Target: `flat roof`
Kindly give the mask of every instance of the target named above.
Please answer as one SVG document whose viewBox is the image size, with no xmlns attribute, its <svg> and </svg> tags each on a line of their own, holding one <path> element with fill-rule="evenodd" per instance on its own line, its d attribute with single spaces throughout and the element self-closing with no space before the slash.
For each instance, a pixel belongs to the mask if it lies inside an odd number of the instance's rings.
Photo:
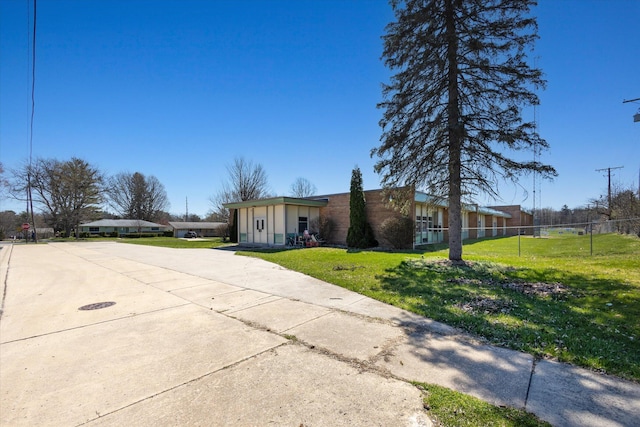
<svg viewBox="0 0 640 427">
<path fill-rule="evenodd" d="M 268 206 L 279 205 L 283 204 L 288 205 L 306 206 L 315 207 L 323 207 L 327 205 L 328 201 L 326 200 L 316 200 L 288 197 L 276 197 L 270 198 L 244 201 L 240 202 L 223 203 L 223 207 L 233 209 L 251 207 Z"/>
</svg>

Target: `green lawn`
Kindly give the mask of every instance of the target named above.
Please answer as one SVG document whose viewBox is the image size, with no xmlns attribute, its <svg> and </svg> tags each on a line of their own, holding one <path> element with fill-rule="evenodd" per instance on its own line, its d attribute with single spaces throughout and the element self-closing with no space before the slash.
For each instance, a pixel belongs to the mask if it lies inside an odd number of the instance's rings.
<svg viewBox="0 0 640 427">
<path fill-rule="evenodd" d="M 551 427 L 550 424 L 539 419 L 534 415 L 523 410 L 509 407 L 495 406 L 470 396 L 439 386 L 431 384 L 414 383 L 425 394 L 424 403 L 430 414 L 441 426 L 461 427 L 465 426 L 502 427 Z"/>
<path fill-rule="evenodd" d="M 239 253 L 261 258 L 459 328 L 480 337 L 493 344 L 527 352 L 539 358 L 552 358 L 640 382 L 640 241 L 637 237 L 612 234 L 593 236 L 593 256 L 590 256 L 590 235 L 558 234 L 548 238 L 516 237 L 487 239 L 465 243 L 463 255 L 468 262 L 466 266 L 451 266 L 446 259 L 447 251 L 395 253 L 324 248 L 313 248 L 298 250 L 246 250 Z"/>
<path fill-rule="evenodd" d="M 123 243 L 174 248 L 201 248 L 208 249 L 228 245 L 228 243 L 224 243 L 221 238 L 207 238 L 189 239 L 169 237 L 145 237 L 141 238 L 121 238 L 116 240 Z"/>
</svg>

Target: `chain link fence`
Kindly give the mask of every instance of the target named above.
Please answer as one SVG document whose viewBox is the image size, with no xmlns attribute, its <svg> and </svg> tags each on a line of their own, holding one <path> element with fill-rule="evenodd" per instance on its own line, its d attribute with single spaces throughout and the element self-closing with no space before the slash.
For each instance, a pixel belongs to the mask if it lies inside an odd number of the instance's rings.
<svg viewBox="0 0 640 427">
<path fill-rule="evenodd" d="M 605 236 L 619 234 L 640 237 L 640 218 L 626 218 L 628 219 L 601 220 L 573 223 L 510 227 L 463 228 L 463 252 L 470 253 L 474 251 L 473 245 L 480 241 L 491 239 L 500 239 L 509 238 L 510 240 L 500 247 L 507 250 L 508 254 L 522 256 L 548 255 L 569 256 L 598 256 L 621 252 L 626 248 L 618 247 Z M 448 244 L 448 229 L 438 229 L 439 235 L 429 243 L 436 244 Z M 415 245 L 420 248 L 426 248 L 431 245 Z"/>
</svg>

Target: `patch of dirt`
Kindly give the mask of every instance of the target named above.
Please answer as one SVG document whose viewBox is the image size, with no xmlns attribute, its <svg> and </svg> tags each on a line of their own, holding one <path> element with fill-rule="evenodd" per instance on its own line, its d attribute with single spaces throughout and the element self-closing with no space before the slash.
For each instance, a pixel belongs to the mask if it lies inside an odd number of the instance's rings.
<svg viewBox="0 0 640 427">
<path fill-rule="evenodd" d="M 570 289 L 564 285 L 558 282 L 524 282 L 486 279 L 459 277 L 446 280 L 450 283 L 479 286 L 484 285 L 499 287 L 516 291 L 526 295 L 544 297 L 550 296 L 553 297 L 563 296 L 572 293 Z M 479 271 L 497 268 L 495 266 L 481 262 L 467 261 L 454 262 L 447 259 L 436 259 L 432 260 L 416 260 L 411 262 L 415 266 L 419 266 L 438 269 L 445 269 L 445 271 L 452 271 L 449 269 L 459 269 L 463 271 L 469 269 Z M 515 271 L 515 267 L 505 266 L 497 266 L 498 270 L 504 272 Z"/>
<path fill-rule="evenodd" d="M 474 300 L 462 303 L 455 304 L 454 306 L 466 312 L 482 312 L 486 314 L 505 313 L 509 313 L 512 308 L 512 302 L 498 299 L 483 297 L 476 297 Z"/>
<path fill-rule="evenodd" d="M 515 290 L 527 295 L 544 296 L 554 296 L 568 294 L 570 289 L 560 283 L 532 282 L 526 282 L 520 283 L 514 282 L 512 283 L 506 283 L 501 285 L 502 288 Z"/>
<path fill-rule="evenodd" d="M 500 283 L 492 281 L 482 281 L 478 279 L 456 278 L 447 280 L 447 282 L 461 284 L 474 285 L 478 286 L 484 284 L 484 285 L 499 286 L 504 289 L 510 289 L 527 295 L 544 297 L 547 296 L 557 296 L 569 294 L 570 289 L 560 283 L 556 282 L 546 283 L 548 282 L 512 282 Z"/>
<path fill-rule="evenodd" d="M 334 271 L 342 271 L 344 270 L 353 271 L 360 268 L 364 268 L 364 266 L 350 265 L 351 266 L 339 265 L 335 265 L 333 268 Z"/>
</svg>

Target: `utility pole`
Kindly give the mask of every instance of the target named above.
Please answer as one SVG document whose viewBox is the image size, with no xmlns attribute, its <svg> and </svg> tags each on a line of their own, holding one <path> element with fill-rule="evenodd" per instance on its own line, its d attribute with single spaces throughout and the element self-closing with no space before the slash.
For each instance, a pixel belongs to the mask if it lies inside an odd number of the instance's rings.
<svg viewBox="0 0 640 427">
<path fill-rule="evenodd" d="M 640 122 L 640 108 L 637 113 L 633 116 L 634 118 L 634 122 Z M 640 98 L 634 98 L 636 99 L 623 100 L 622 102 L 624 103 L 628 103 L 640 101 Z"/>
<path fill-rule="evenodd" d="M 599 169 L 596 169 L 596 173 L 597 172 L 607 171 L 608 177 L 608 207 L 607 211 L 608 211 L 607 215 L 610 220 L 611 218 L 611 171 L 616 169 L 620 169 L 624 167 L 625 166 L 621 166 L 619 167 L 611 167 Z"/>
</svg>

